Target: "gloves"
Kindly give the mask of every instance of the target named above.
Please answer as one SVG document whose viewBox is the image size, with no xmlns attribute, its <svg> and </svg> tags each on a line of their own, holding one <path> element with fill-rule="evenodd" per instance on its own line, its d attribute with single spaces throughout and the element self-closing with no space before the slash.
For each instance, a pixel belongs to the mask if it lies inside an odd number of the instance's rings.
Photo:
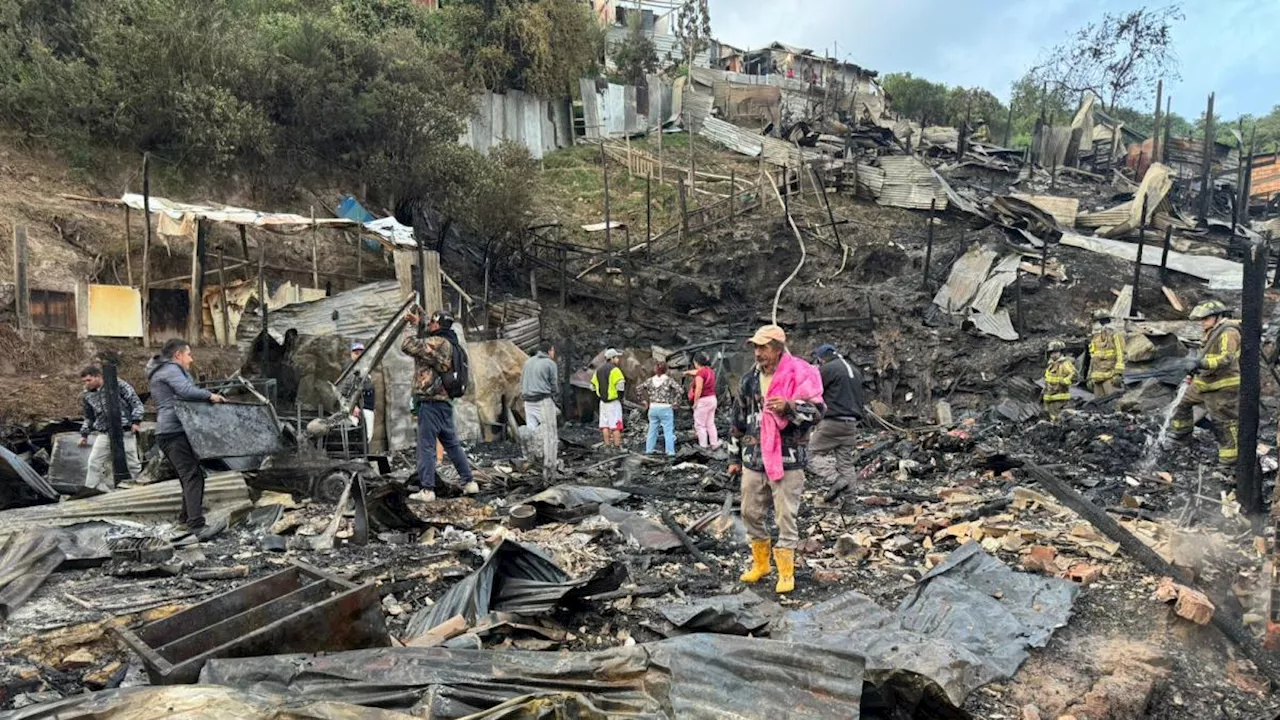
<svg viewBox="0 0 1280 720">
<path fill-rule="evenodd" d="M 1189 358 L 1182 358 L 1180 368 L 1185 375 L 1192 375 L 1202 368 L 1202 361 L 1196 358 Z"/>
</svg>

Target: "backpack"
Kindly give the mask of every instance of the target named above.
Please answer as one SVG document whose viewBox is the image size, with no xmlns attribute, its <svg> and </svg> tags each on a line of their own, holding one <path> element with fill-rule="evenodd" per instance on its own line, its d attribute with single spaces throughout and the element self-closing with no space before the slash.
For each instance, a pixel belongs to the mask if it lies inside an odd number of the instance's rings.
<svg viewBox="0 0 1280 720">
<path fill-rule="evenodd" d="M 448 396 L 454 399 L 463 397 L 466 393 L 469 385 L 469 360 L 466 352 L 459 343 L 449 339 L 452 349 L 451 371 L 441 374 L 441 383 Z"/>
</svg>

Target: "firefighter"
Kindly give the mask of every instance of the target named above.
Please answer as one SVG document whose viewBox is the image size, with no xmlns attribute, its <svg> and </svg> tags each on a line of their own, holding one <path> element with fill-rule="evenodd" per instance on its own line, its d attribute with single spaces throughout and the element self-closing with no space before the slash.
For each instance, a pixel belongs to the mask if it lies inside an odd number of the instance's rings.
<svg viewBox="0 0 1280 720">
<path fill-rule="evenodd" d="M 1093 312 L 1093 318 L 1097 324 L 1089 345 L 1090 369 L 1089 378 L 1089 389 L 1095 396 L 1102 397 L 1118 393 L 1123 390 L 1122 377 L 1125 366 L 1125 342 L 1123 329 L 1112 326 L 1113 318 L 1109 310 L 1100 309 Z"/>
<path fill-rule="evenodd" d="M 1065 343 L 1060 340 L 1053 340 L 1047 345 L 1048 362 L 1044 375 L 1044 389 L 1042 398 L 1045 409 L 1051 421 L 1057 421 L 1060 411 L 1071 401 L 1070 388 L 1076 382 L 1077 373 L 1074 363 L 1069 356 L 1064 355 Z"/>
<path fill-rule="evenodd" d="M 1240 357 L 1241 337 L 1238 322 L 1230 320 L 1230 311 L 1221 301 L 1211 300 L 1199 304 L 1190 312 L 1190 320 L 1200 320 L 1205 337 L 1201 354 L 1196 360 L 1195 368 L 1186 380 L 1190 384 L 1175 411 L 1170 425 L 1174 439 L 1184 442 L 1190 441 L 1195 421 L 1193 409 L 1202 405 L 1213 424 L 1218 444 L 1218 459 L 1220 465 L 1228 466 L 1236 464 L 1238 453 L 1237 442 L 1239 418 L 1238 399 L 1240 380 Z"/>
</svg>

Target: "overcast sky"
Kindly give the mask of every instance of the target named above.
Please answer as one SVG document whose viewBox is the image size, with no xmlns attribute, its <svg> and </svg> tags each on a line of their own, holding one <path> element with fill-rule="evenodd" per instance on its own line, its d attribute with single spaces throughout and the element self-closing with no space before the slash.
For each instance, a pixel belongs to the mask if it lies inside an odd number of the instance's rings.
<svg viewBox="0 0 1280 720">
<path fill-rule="evenodd" d="M 713 35 L 723 43 L 755 49 L 775 40 L 820 51 L 838 47 L 838 57 L 884 74 L 904 71 L 949 85 L 982 86 L 1007 102 L 1011 83 L 1036 61 L 1041 49 L 1061 41 L 1070 31 L 1110 11 L 1116 13 L 1145 5 L 1136 0 L 829 0 L 710 0 Z M 1191 118 L 1202 114 L 1208 92 L 1216 92 L 1215 113 L 1229 119 L 1241 113 L 1265 114 L 1280 101 L 1280 2 L 1276 0 L 1196 0 L 1182 3 L 1186 18 L 1174 28 L 1182 78 L 1171 87 L 1174 111 Z"/>
</svg>

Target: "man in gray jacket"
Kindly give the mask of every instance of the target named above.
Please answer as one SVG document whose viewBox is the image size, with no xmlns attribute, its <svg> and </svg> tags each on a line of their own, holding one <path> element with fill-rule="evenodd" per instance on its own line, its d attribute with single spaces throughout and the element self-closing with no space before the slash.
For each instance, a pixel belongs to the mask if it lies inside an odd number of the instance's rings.
<svg viewBox="0 0 1280 720">
<path fill-rule="evenodd" d="M 204 541 L 205 520 L 203 510 L 204 475 L 175 409 L 175 400 L 218 403 L 225 402 L 225 398 L 198 387 L 188 373 L 193 360 L 190 343 L 180 338 L 175 338 L 166 342 L 160 353 L 149 361 L 146 371 L 150 386 L 151 397 L 157 409 L 156 442 L 177 472 L 183 493 L 183 507 L 178 520 L 197 533 L 197 538 Z"/>
<path fill-rule="evenodd" d="M 522 367 L 521 391 L 525 406 L 526 424 L 531 439 L 539 439 L 544 470 L 544 477 L 550 477 L 557 467 L 558 441 L 556 402 L 560 395 L 559 374 L 555 348 L 550 341 L 544 340 L 539 343 L 537 351 Z"/>
</svg>

